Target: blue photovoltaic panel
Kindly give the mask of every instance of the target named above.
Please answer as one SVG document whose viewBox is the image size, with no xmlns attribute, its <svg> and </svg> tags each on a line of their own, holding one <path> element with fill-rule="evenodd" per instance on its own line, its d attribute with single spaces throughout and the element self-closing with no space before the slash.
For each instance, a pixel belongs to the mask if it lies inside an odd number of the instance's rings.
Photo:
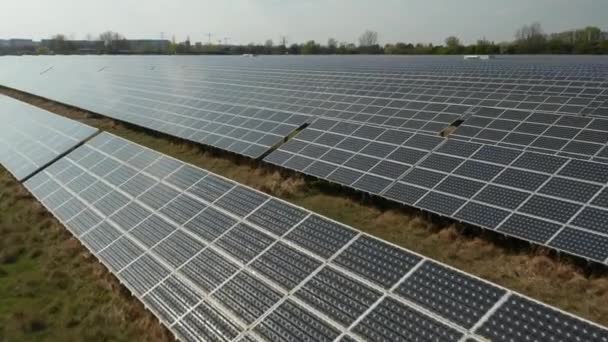
<svg viewBox="0 0 608 342">
<path fill-rule="evenodd" d="M 73 56 L 68 57 L 4 58 L 0 64 L 0 84 L 62 102 L 154 130 L 255 158 L 261 156 L 299 127 L 317 117 L 431 134 L 437 134 L 456 121 L 466 119 L 460 133 L 467 130 L 477 138 L 545 149 L 559 149 L 562 153 L 608 161 L 607 149 L 601 145 L 605 128 L 602 120 L 584 127 L 584 120 L 573 121 L 567 118 L 582 116 L 608 117 L 607 64 L 602 58 L 564 56 L 551 58 L 502 56 L 491 61 L 471 63 L 458 57 L 436 57 L 431 60 L 419 57 L 375 56 L 263 56 L 253 59 L 234 57 L 175 57 L 157 56 L 153 57 Z M 534 132 L 535 124 L 556 125 L 532 143 L 526 134 Z M 502 111 L 518 111 L 524 114 L 509 114 L 492 123 L 487 123 Z M 532 119 L 532 127 L 525 123 L 512 135 L 515 123 Z M 575 133 L 572 129 L 582 130 L 570 141 L 563 140 Z M 550 115 L 568 119 L 551 122 Z M 472 113 L 482 119 L 472 120 Z M 481 123 L 484 132 L 477 132 Z"/>
<path fill-rule="evenodd" d="M 7 57 L 0 60 L 0 84 L 92 111 L 161 132 L 255 158 L 264 157 L 270 163 L 466 222 L 546 245 L 604 263 L 608 253 L 597 246 L 608 237 L 593 221 L 603 216 L 604 207 L 597 205 L 593 196 L 608 183 L 608 82 L 608 63 L 600 57 L 553 56 L 504 56 L 484 62 L 463 61 L 460 57 L 332 56 L 261 56 L 257 58 L 221 57 L 157 57 L 76 56 L 72 57 Z M 566 227 L 583 233 L 576 235 L 598 244 L 552 243 L 566 239 Z M 517 225 L 520 216 L 538 224 L 526 230 Z M 130 171 L 117 169 L 110 182 L 120 181 Z M 440 137 L 452 131 L 446 127 L 455 122 L 461 123 L 447 139 Z M 112 166 L 110 162 L 99 166 L 100 171 Z M 304 124 L 309 126 L 295 134 Z"/>
<path fill-rule="evenodd" d="M 111 135 L 104 132 L 28 180 L 26 186 L 99 260 L 182 341 L 259 341 L 268 340 L 290 341 L 377 340 L 435 339 L 452 341 L 493 339 L 502 342 L 516 337 L 539 342 L 544 335 L 559 340 L 575 335 L 582 340 L 606 341 L 608 330 L 378 239 L 265 194 Z M 550 318 L 550 326 L 542 319 L 528 320 L 531 315 Z M 113 169 L 99 168 L 101 164 L 113 165 Z M 212 196 L 202 189 L 215 189 Z"/>
<path fill-rule="evenodd" d="M 428 211 L 564 251 L 607 264 L 608 250 L 604 249 L 602 241 L 608 241 L 608 231 L 601 226 L 608 216 L 608 206 L 590 202 L 604 191 L 608 182 L 608 166 L 602 163 L 575 158 L 457 139 L 448 139 L 425 134 L 376 127 L 325 119 L 317 119 L 308 127 L 265 158 L 267 162 Z M 552 243 L 553 238 L 561 241 L 565 226 L 585 233 L 585 240 L 595 240 L 596 244 L 587 245 Z M 518 223 L 524 218 L 531 223 L 521 228 Z M 360 138 L 363 134 L 356 132 L 366 132 L 366 138 Z"/>
<path fill-rule="evenodd" d="M 96 133 L 98 129 L 62 117 L 6 96 L 0 95 L 0 158 L 0 163 L 20 181 L 26 178 Z"/>
</svg>

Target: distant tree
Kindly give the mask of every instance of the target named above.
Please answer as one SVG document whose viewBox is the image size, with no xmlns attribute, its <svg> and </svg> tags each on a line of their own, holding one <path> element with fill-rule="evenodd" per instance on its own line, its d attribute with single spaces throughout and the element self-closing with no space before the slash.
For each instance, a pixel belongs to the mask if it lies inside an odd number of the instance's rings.
<svg viewBox="0 0 608 342">
<path fill-rule="evenodd" d="M 118 33 L 111 31 L 107 31 L 100 34 L 99 40 L 103 42 L 104 48 L 105 53 L 117 53 L 120 49 L 124 49 L 128 48 L 127 44 L 125 37 Z"/>
<path fill-rule="evenodd" d="M 47 55 L 51 53 L 50 49 L 44 46 L 41 46 L 36 49 L 36 54 L 41 55 Z"/>
<path fill-rule="evenodd" d="M 462 45 L 460 39 L 455 36 L 450 36 L 445 39 L 446 49 L 447 47 L 447 53 L 455 54 L 457 53 L 461 53 L 462 51 Z"/>
<path fill-rule="evenodd" d="M 523 53 L 540 53 L 544 51 L 546 47 L 546 37 L 543 31 L 540 23 L 535 22 L 531 24 L 523 26 L 517 30 L 515 35 L 517 48 L 518 52 Z"/>
<path fill-rule="evenodd" d="M 358 52 L 368 54 L 374 54 L 383 53 L 382 47 L 378 43 L 378 33 L 374 31 L 366 30 L 359 38 L 359 47 Z"/>
<path fill-rule="evenodd" d="M 318 54 L 320 51 L 320 44 L 317 43 L 313 40 L 309 40 L 302 46 L 301 53 L 304 54 Z"/>
<path fill-rule="evenodd" d="M 264 44 L 264 53 L 267 54 L 272 54 L 273 52 L 274 42 L 271 40 L 273 39 L 267 39 Z"/>
<path fill-rule="evenodd" d="M 192 53 L 192 47 L 189 36 L 188 36 L 186 40 L 183 42 L 176 44 L 175 48 L 175 52 L 178 54 L 188 54 Z"/>
<path fill-rule="evenodd" d="M 601 29 L 597 27 L 589 26 L 581 30 L 577 30 L 576 33 L 577 38 L 577 42 L 583 41 L 589 43 L 601 40 L 602 34 Z"/>
<path fill-rule="evenodd" d="M 279 37 L 279 44 L 280 46 L 284 46 L 287 47 L 288 41 L 288 37 L 283 35 Z"/>
<path fill-rule="evenodd" d="M 355 54 L 359 53 L 359 51 L 357 47 L 354 43 L 345 42 L 341 42 L 338 47 L 337 52 L 339 54 Z"/>
<path fill-rule="evenodd" d="M 327 53 L 331 54 L 335 54 L 337 51 L 338 46 L 338 42 L 337 40 L 333 38 L 329 38 L 327 42 Z"/>
<path fill-rule="evenodd" d="M 191 51 L 191 46 L 192 48 L 191 44 L 190 37 L 188 34 L 186 41 L 184 43 L 185 52 L 188 53 Z"/>
<path fill-rule="evenodd" d="M 275 49 L 276 53 L 281 54 L 285 54 L 288 52 L 288 48 L 287 43 L 288 45 L 288 40 L 287 36 L 281 35 L 283 36 L 279 36 L 278 44 Z"/>
<path fill-rule="evenodd" d="M 297 44 L 291 44 L 288 49 L 288 53 L 291 54 L 296 55 L 301 53 L 301 47 Z"/>
<path fill-rule="evenodd" d="M 608 54 L 608 40 L 601 40 L 599 44 L 599 53 L 604 54 Z"/>
<path fill-rule="evenodd" d="M 415 50 L 414 46 L 410 43 L 397 42 L 396 44 L 388 44 L 386 45 L 384 50 L 386 54 L 414 54 Z"/>
<path fill-rule="evenodd" d="M 358 39 L 360 48 L 361 47 L 366 47 L 373 46 L 378 44 L 378 33 L 374 31 L 368 30 L 366 30 Z"/>
<path fill-rule="evenodd" d="M 177 44 L 173 43 L 170 43 L 167 50 L 167 54 L 172 55 L 177 54 Z"/>
<path fill-rule="evenodd" d="M 500 47 L 492 42 L 484 38 L 477 40 L 476 44 L 470 46 L 466 49 L 468 53 L 481 54 L 496 54 L 500 53 Z"/>
<path fill-rule="evenodd" d="M 73 53 L 75 49 L 72 43 L 68 41 L 64 34 L 57 34 L 52 36 L 49 42 L 48 48 L 53 52 L 59 54 L 66 54 Z"/>
<path fill-rule="evenodd" d="M 99 35 L 99 40 L 105 43 L 103 44 L 107 46 L 108 46 L 112 44 L 115 41 L 122 39 L 124 39 L 124 37 L 118 33 L 111 31 L 107 31 L 102 33 Z"/>
</svg>

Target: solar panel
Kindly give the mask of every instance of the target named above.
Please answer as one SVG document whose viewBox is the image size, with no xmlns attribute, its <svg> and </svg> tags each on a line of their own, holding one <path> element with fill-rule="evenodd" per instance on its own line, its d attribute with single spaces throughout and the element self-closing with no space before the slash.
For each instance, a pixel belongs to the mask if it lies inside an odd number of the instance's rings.
<svg viewBox="0 0 608 342">
<path fill-rule="evenodd" d="M 46 111 L 0 94 L 0 120 L 2 124 L 0 131 L 0 163 L 20 181 L 28 177 L 97 132 L 95 128 L 61 117 Z"/>
<path fill-rule="evenodd" d="M 598 243 L 607 239 L 606 230 L 601 227 L 608 216 L 607 207 L 598 205 L 601 201 L 592 199 L 601 196 L 607 184 L 604 173 L 605 165 L 601 163 L 535 153 L 453 140 L 447 140 L 444 144 L 379 195 L 465 222 L 552 247 L 603 263 L 607 263 L 608 251 L 601 250 L 573 248 L 551 243 L 567 229 L 584 232 L 587 240 L 597 239 Z M 452 153 L 458 149 L 466 149 L 467 153 L 460 155 Z"/>
<path fill-rule="evenodd" d="M 124 58 L 117 57 L 5 59 L 0 64 L 0 83 L 147 128 L 255 158 L 262 156 L 296 129 L 318 117 L 436 135 L 456 120 L 467 120 L 457 133 L 466 137 L 545 150 L 602 161 L 608 161 L 608 150 L 598 143 L 604 139 L 605 125 L 589 127 L 570 127 L 570 119 L 584 115 L 608 117 L 608 84 L 604 81 L 608 69 L 601 59 L 562 58 L 551 60 L 528 57 L 505 57 L 485 63 L 474 64 L 448 57 L 431 61 L 414 57 L 404 58 L 368 57 L 302 58 L 291 56 L 287 58 L 258 58 L 248 61 L 237 58 Z M 546 130 L 547 136 L 535 137 L 533 132 L 549 125 L 557 125 Z M 503 112 L 521 112 L 489 121 L 488 117 Z M 523 123 L 511 132 L 512 126 L 528 117 L 542 122 Z M 564 121 L 550 123 L 546 118 L 564 116 Z M 582 131 L 572 140 L 563 140 L 577 129 Z"/>
<path fill-rule="evenodd" d="M 326 119 L 316 119 L 313 123 L 285 144 L 265 158 L 266 162 L 311 174 L 323 179 L 349 186 L 374 194 L 379 194 L 389 185 L 408 170 L 420 160 L 430 151 L 440 144 L 444 139 L 437 136 L 409 132 L 353 123 L 347 123 L 348 129 L 344 128 L 345 122 Z M 319 151 L 311 155 L 310 151 Z"/>
<path fill-rule="evenodd" d="M 182 341 L 231 340 L 237 341 L 280 340 L 351 341 L 355 339 L 435 339 L 454 340 L 479 339 L 508 340 L 514 337 L 537 340 L 539 334 L 561 340 L 576 334 L 581 340 L 608 340 L 607 329 L 519 295 L 285 202 L 106 133 L 102 133 L 27 181 L 25 185 L 99 260 Z M 87 162 L 90 155 L 99 156 L 97 164 L 109 159 L 116 162 L 115 169 L 126 168 L 133 171 L 129 178 L 110 183 L 112 172 L 101 175 L 95 174 L 96 164 Z M 172 192 L 170 199 L 155 207 L 148 205 L 145 195 L 160 185 Z M 83 189 L 69 186 L 85 174 L 96 179 Z M 527 320 L 531 316 L 551 317 L 551 327 L 543 319 Z M 198 196 L 207 192 L 199 189 L 214 189 L 212 197 Z M 142 165 L 138 156 L 155 155 Z M 142 188 L 126 184 L 146 184 Z M 141 176 L 150 181 L 141 183 Z"/>
<path fill-rule="evenodd" d="M 608 162 L 603 152 L 608 142 L 608 120 L 599 118 L 585 117 L 543 113 L 515 110 L 500 110 L 482 107 L 469 117 L 465 119 L 463 124 L 454 132 L 454 136 L 460 139 L 517 148 L 523 148 L 528 150 L 573 157 L 581 159 Z"/>
<path fill-rule="evenodd" d="M 586 238 L 605 239 L 604 233 L 592 221 L 602 217 L 603 207 L 597 206 L 594 197 L 605 184 L 606 168 L 597 163 L 607 163 L 608 101 L 608 67 L 603 59 L 513 57 L 501 58 L 483 63 L 472 63 L 449 57 L 432 59 L 383 56 L 380 64 L 377 57 L 302 57 L 284 58 L 189 58 L 171 59 L 163 57 L 129 59 L 117 57 L 3 59 L 0 65 L 0 83 L 97 112 L 155 130 L 256 158 L 268 153 L 298 128 L 307 123 L 311 125 L 266 158 L 268 162 L 370 193 L 503 232 L 517 232 L 543 244 L 566 228 L 584 230 Z M 131 177 L 132 169 L 114 169 L 113 159 L 95 165 L 95 174 L 113 171 L 107 180 L 113 185 Z M 503 227 L 514 214 L 541 220 L 536 232 L 523 230 L 516 225 Z M 463 145 L 445 143 L 437 134 L 457 119 L 463 121 L 452 136 L 465 141 Z M 154 189 L 144 197 L 149 205 L 158 206 L 165 202 L 163 189 Z M 132 192 L 147 183 L 144 177 L 125 185 L 125 191 Z M 198 195 L 219 196 L 222 190 L 210 185 L 210 190 L 200 189 Z M 146 166 L 154 155 L 141 155 L 136 162 Z M 593 259 L 603 261 L 603 251 L 595 251 Z M 84 178 L 72 185 L 76 189 L 89 181 Z M 82 163 L 95 163 L 99 155 L 94 155 Z M 598 162 L 579 164 L 569 159 Z M 560 210 L 543 210 L 547 204 Z M 239 207 L 243 212 L 252 208 Z"/>
<path fill-rule="evenodd" d="M 602 163 L 456 139 L 447 139 L 426 134 L 372 127 L 375 133 L 366 139 L 353 137 L 354 132 L 365 130 L 365 125 L 350 123 L 345 131 L 343 122 L 326 119 L 317 119 L 307 128 L 265 158 L 267 162 L 294 170 L 441 215 L 555 248 L 603 263 L 607 263 L 608 251 L 599 249 L 561 248 L 550 242 L 566 228 L 585 231 L 587 239 L 606 240 L 608 232 L 600 227 L 608 216 L 607 206 L 599 206 L 600 200 L 590 203 L 608 184 L 608 168 Z M 528 222 L 535 223 L 525 227 L 515 224 L 510 217 L 529 216 Z M 313 156 L 307 153 L 313 147 L 323 148 L 324 152 Z"/>
</svg>

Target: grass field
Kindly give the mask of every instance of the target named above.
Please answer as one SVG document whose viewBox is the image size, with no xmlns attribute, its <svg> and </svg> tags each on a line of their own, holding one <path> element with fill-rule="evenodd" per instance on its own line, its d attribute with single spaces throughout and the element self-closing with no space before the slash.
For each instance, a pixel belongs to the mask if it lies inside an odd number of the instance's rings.
<svg viewBox="0 0 608 342">
<path fill-rule="evenodd" d="M 82 111 L 3 88 L 4 93 L 104 130 L 292 202 L 468 272 L 604 325 L 608 324 L 608 272 L 604 266 L 588 265 L 582 261 L 487 232 L 461 226 L 394 205 L 377 202 L 326 183 L 298 176 L 257 162 L 207 150 L 199 146 L 88 114 Z M 12 341 L 14 336 L 68 340 L 95 334 L 107 339 L 150 340 L 167 338 L 166 333 L 141 306 L 136 303 L 99 264 L 95 263 L 76 242 L 29 197 L 11 180 L 3 170 L 2 177 L 2 216 L 1 247 L 8 246 L 10 263 L 0 265 L 0 328 L 0 336 Z M 27 287 L 29 296 L 15 295 L 16 285 Z M 24 220 L 19 224 L 3 223 L 7 221 Z M 73 319 L 78 323 L 69 329 Z"/>
<path fill-rule="evenodd" d="M 140 303 L 126 291 L 110 273 L 75 240 L 65 228 L 56 220 L 4 169 L 0 169 L 0 341 L 131 341 L 135 340 L 158 341 L 170 341 L 170 333 L 162 328 L 154 316 L 146 311 Z"/>
</svg>

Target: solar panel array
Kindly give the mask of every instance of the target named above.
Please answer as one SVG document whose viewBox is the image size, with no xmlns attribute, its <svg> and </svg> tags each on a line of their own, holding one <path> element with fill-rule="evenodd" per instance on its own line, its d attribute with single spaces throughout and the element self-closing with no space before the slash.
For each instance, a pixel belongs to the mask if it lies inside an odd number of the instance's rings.
<svg viewBox="0 0 608 342">
<path fill-rule="evenodd" d="M 387 340 L 504 341 L 521 340 L 538 341 L 555 340 L 608 341 L 608 330 L 459 271 L 229 180 L 106 133 L 102 133 L 28 180 L 25 185 L 99 260 L 181 340 L 252 341 L 330 341 Z"/>
<path fill-rule="evenodd" d="M 575 116 L 512 110 L 505 110 L 487 107 L 482 107 L 469 117 L 454 131 L 454 136 L 461 139 L 516 148 L 523 148 L 528 150 L 573 157 L 578 159 L 595 160 L 608 164 L 608 119 L 580 116 Z"/>
<path fill-rule="evenodd" d="M 603 202 L 608 151 L 608 61 L 598 57 L 503 57 L 485 62 L 469 62 L 455 57 L 422 58 L 418 57 L 359 56 L 269 57 L 254 58 L 226 57 L 43 57 L 0 60 L 0 83 L 148 128 L 254 158 L 263 158 L 268 162 L 346 186 L 603 263 L 608 263 L 608 233 L 601 222 L 608 216 Z M 460 155 L 438 151 L 443 147 L 456 146 L 451 140 L 462 140 Z M 523 162 L 542 153 L 531 167 Z M 552 165 L 562 165 L 564 169 L 554 169 Z M 295 135 L 306 124 L 311 125 Z"/>
<path fill-rule="evenodd" d="M 317 116 L 404 129 L 435 133 L 481 106 L 564 114 L 608 115 L 607 64 L 601 59 L 558 58 L 548 62 L 545 58 L 501 58 L 485 65 L 468 63 L 452 58 L 425 59 L 413 58 L 367 57 L 304 58 L 267 57 L 248 60 L 237 57 L 176 58 L 156 57 L 123 58 L 111 57 L 48 57 L 16 62 L 26 66 L 15 75 L 10 72 L 17 68 L 11 58 L 0 64 L 0 79 L 3 84 L 178 136 L 202 140 L 201 135 L 212 136 L 201 142 L 224 148 L 231 146 L 243 131 L 225 135 L 241 119 L 235 118 L 232 125 L 224 126 L 235 113 L 249 117 L 254 109 L 261 110 L 261 119 L 266 120 L 279 112 L 281 119 L 290 114 L 297 114 L 290 123 L 302 124 Z M 204 127 L 196 138 L 192 130 L 198 125 Z M 242 153 L 240 146 L 229 150 Z M 59 87 L 48 87 L 59 82 L 63 84 Z M 277 135 L 286 136 L 280 128 Z M 204 123 L 193 123 L 200 118 Z M 226 137 L 227 141 L 215 142 Z M 148 121 L 148 110 L 152 113 Z"/>
<path fill-rule="evenodd" d="M 105 72 L 101 70 L 91 62 L 74 71 L 71 65 L 55 66 L 50 70 L 37 76 L 19 77 L 14 81 L 6 80 L 4 84 L 71 105 L 96 112 L 122 121 L 253 158 L 258 158 L 280 143 L 289 135 L 309 121 L 310 115 L 283 111 L 237 101 L 238 97 L 225 98 L 221 101 L 210 99 L 195 93 L 189 92 L 176 85 L 172 80 L 164 79 L 162 89 L 152 89 L 149 83 L 133 83 L 128 87 L 117 87 L 99 76 Z M 50 87 L 41 85 L 50 83 L 61 82 L 62 87 Z M 72 76 L 79 73 L 79 77 Z"/>
<path fill-rule="evenodd" d="M 20 181 L 28 177 L 97 132 L 97 129 L 62 117 L 3 95 L 0 95 L 0 151 L 0 163 Z"/>
<path fill-rule="evenodd" d="M 271 163 L 441 215 L 513 236 L 603 263 L 608 263 L 608 231 L 606 224 L 608 217 L 608 164 L 460 140 L 322 119 L 317 119 L 314 123 L 264 159 Z"/>
<path fill-rule="evenodd" d="M 264 159 L 274 164 L 313 175 L 317 177 L 348 186 L 374 194 L 378 194 L 444 141 L 442 137 L 371 126 L 362 124 L 325 119 L 317 119 L 311 125 L 270 155 Z"/>
</svg>

